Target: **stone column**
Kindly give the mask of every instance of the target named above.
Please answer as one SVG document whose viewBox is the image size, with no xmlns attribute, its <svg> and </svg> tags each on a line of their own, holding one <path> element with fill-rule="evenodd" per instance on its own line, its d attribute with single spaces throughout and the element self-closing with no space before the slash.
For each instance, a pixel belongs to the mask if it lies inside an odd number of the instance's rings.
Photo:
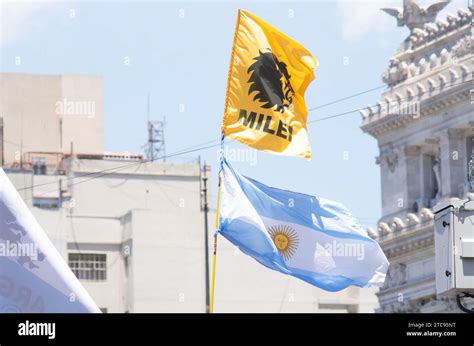
<svg viewBox="0 0 474 346">
<path fill-rule="evenodd" d="M 407 193 L 406 200 L 408 209 L 411 210 L 415 202 L 421 197 L 422 193 L 422 180 L 421 182 L 422 175 L 420 153 L 421 155 L 421 147 L 417 145 L 407 145 L 404 149 L 404 153 L 406 165 L 406 189 Z"/>
<path fill-rule="evenodd" d="M 382 214 L 387 215 L 399 212 L 406 208 L 405 179 L 404 165 L 401 164 L 401 150 L 397 148 L 388 147 L 390 148 L 380 148 L 380 155 L 377 160 L 380 165 L 381 175 L 382 201 Z"/>
</svg>

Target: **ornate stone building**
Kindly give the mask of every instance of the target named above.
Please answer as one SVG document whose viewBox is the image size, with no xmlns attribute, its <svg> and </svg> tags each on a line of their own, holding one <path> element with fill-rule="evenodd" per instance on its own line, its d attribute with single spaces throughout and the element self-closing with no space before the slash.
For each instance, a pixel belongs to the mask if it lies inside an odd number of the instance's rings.
<svg viewBox="0 0 474 346">
<path fill-rule="evenodd" d="M 390 60 L 389 68 L 381 76 L 387 86 L 378 103 L 362 111 L 362 130 L 377 139 L 380 153 L 376 160 L 381 169 L 382 199 L 382 215 L 377 230 L 369 230 L 369 234 L 379 242 L 390 262 L 389 274 L 385 285 L 378 293 L 380 312 L 447 312 L 460 311 L 454 300 L 437 297 L 435 287 L 434 226 L 432 207 L 441 200 L 451 197 L 463 197 L 467 191 L 467 167 L 471 151 L 470 143 L 474 124 L 474 100 L 472 34 L 473 9 L 459 9 L 456 15 L 447 15 L 446 19 L 436 19 L 437 13 L 447 4 L 446 0 L 421 9 L 414 1 L 404 0 L 404 9 L 383 9 L 388 13 L 396 17 L 399 25 L 406 25 L 410 30 L 410 34 Z"/>
</svg>

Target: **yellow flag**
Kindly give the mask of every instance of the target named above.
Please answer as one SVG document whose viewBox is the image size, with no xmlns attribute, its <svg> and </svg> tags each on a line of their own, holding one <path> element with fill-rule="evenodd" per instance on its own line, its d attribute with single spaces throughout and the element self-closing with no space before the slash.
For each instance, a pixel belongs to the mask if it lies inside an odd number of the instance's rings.
<svg viewBox="0 0 474 346">
<path fill-rule="evenodd" d="M 241 142 L 257 149 L 285 155 L 300 156 L 310 160 L 311 153 L 306 126 L 307 114 L 304 98 L 305 89 L 314 78 L 313 70 L 318 64 L 315 58 L 301 45 L 257 17 L 243 10 L 239 10 L 230 63 L 223 123 L 222 129 L 225 137 Z"/>
</svg>

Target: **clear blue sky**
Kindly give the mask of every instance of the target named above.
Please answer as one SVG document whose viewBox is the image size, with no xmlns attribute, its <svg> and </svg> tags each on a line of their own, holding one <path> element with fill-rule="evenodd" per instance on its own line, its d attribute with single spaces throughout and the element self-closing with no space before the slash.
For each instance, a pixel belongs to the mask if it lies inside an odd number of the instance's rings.
<svg viewBox="0 0 474 346">
<path fill-rule="evenodd" d="M 105 146 L 108 151 L 142 152 L 141 146 L 146 140 L 146 122 L 147 94 L 151 93 L 151 118 L 157 120 L 166 115 L 166 145 L 168 154 L 219 137 L 229 59 L 237 9 L 241 8 L 254 13 L 308 48 L 319 61 L 315 80 L 307 90 L 306 99 L 308 109 L 382 84 L 380 76 L 400 43 L 408 34 L 408 29 L 396 27 L 395 20 L 378 9 L 385 6 L 401 6 L 401 1 L 394 1 L 160 1 L 17 2 L 1 2 L 0 72 L 55 74 L 91 74 L 103 76 L 105 91 Z M 256 166 L 246 162 L 237 162 L 233 165 L 242 173 L 270 185 L 336 200 L 343 203 L 367 226 L 374 226 L 381 210 L 379 167 L 374 162 L 378 152 L 376 141 L 359 129 L 361 121 L 358 112 L 346 116 L 309 125 L 309 134 L 314 157 L 309 163 L 300 158 L 284 157 L 258 152 Z M 309 113 L 309 121 L 366 106 L 377 101 L 380 91 L 371 93 Z M 214 167 L 213 180 L 215 184 L 217 161 L 216 148 L 195 153 Z M 466 6 L 467 1 L 457 0 L 443 11 L 441 17 L 448 11 L 454 13 L 457 8 Z M 14 65 L 16 56 L 21 56 L 21 66 Z M 230 148 L 246 148 L 236 143 L 229 143 Z M 127 56 L 131 65 L 123 64 Z M 184 112 L 180 112 L 180 104 L 184 104 Z M 347 150 L 348 160 L 343 159 Z"/>
</svg>

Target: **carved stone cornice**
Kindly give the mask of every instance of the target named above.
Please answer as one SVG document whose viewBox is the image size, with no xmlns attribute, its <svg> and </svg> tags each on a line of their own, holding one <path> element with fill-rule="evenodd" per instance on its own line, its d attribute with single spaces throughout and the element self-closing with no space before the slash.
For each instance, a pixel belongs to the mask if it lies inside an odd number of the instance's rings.
<svg viewBox="0 0 474 346">
<path fill-rule="evenodd" d="M 426 249 L 434 245 L 434 216 L 431 210 L 427 208 L 423 208 L 416 214 L 412 212 L 406 214 L 404 218 L 400 215 L 391 218 L 384 221 L 379 222 L 377 230 L 370 229 L 370 237 L 377 240 L 379 244 L 388 258 L 393 258 L 405 255 L 417 250 Z"/>
<path fill-rule="evenodd" d="M 454 45 L 452 50 L 456 57 L 460 57 L 471 52 L 472 52 L 472 39 L 469 35 L 465 35 Z"/>
<path fill-rule="evenodd" d="M 408 81 L 414 77 L 425 74 L 442 66 L 450 62 L 456 64 L 455 60 L 467 54 L 472 53 L 472 40 L 470 31 L 472 15 L 469 11 L 463 9 L 459 9 L 456 17 L 448 14 L 446 20 L 439 20 L 434 23 L 426 23 L 421 27 L 415 28 L 399 50 L 397 54 L 390 59 L 389 67 L 382 75 L 382 80 L 390 87 L 394 87 L 405 81 Z M 439 47 L 444 47 L 440 52 Z"/>
<path fill-rule="evenodd" d="M 459 30 L 463 29 L 467 26 L 469 26 L 472 14 L 466 10 L 462 9 L 459 9 L 456 16 L 449 14 L 446 16 L 446 20 L 438 20 L 434 23 L 428 23 L 424 25 L 423 29 L 418 29 L 411 33 L 409 37 L 410 44 L 409 48 L 413 50 L 434 44 L 439 40 L 452 35 L 456 34 Z"/>
<path fill-rule="evenodd" d="M 366 115 L 363 119 L 363 123 L 360 129 L 376 138 L 377 138 L 386 133 L 400 128 L 412 122 L 419 121 L 423 118 L 439 112 L 453 105 L 461 102 L 470 100 L 470 83 L 462 83 L 447 89 L 434 97 L 430 97 L 421 101 L 419 105 L 419 114 L 386 114 L 378 113 L 370 115 Z"/>
<path fill-rule="evenodd" d="M 413 230 L 407 228 L 398 232 L 391 232 L 388 237 L 377 239 L 385 254 L 389 259 L 394 258 L 408 254 L 412 252 L 431 247 L 434 245 L 433 222 L 417 227 Z"/>
<path fill-rule="evenodd" d="M 430 302 L 430 297 L 434 297 L 436 293 L 434 282 L 434 274 L 414 280 L 408 280 L 402 285 L 397 285 L 390 287 L 383 287 L 377 294 L 380 305 L 380 310 L 377 312 L 418 312 L 422 306 Z M 424 301 L 419 302 L 420 298 Z"/>
</svg>

